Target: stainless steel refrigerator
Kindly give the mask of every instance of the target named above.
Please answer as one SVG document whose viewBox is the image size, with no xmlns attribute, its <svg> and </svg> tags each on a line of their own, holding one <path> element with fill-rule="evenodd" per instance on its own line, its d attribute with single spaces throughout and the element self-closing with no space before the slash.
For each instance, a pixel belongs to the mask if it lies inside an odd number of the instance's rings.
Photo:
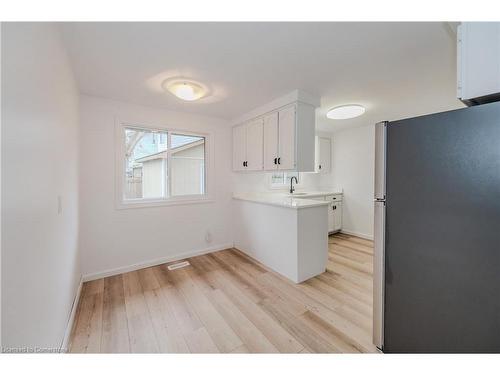
<svg viewBox="0 0 500 375">
<path fill-rule="evenodd" d="M 384 122 L 376 124 L 374 259 L 374 344 L 386 353 L 429 353 L 500 352 L 500 102 L 396 121 Z"/>
</svg>

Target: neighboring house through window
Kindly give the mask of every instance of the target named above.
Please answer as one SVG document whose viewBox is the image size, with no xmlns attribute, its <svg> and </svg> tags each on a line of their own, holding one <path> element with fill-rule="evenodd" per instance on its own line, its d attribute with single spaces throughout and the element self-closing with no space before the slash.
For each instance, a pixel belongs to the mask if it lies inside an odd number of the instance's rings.
<svg viewBox="0 0 500 375">
<path fill-rule="evenodd" d="M 121 161 L 123 166 L 121 178 L 121 205 L 140 203 L 161 203 L 190 199 L 206 199 L 207 186 L 206 181 L 207 136 L 205 135 L 191 133 L 122 125 L 121 129 L 122 133 L 120 138 L 122 154 Z"/>
</svg>

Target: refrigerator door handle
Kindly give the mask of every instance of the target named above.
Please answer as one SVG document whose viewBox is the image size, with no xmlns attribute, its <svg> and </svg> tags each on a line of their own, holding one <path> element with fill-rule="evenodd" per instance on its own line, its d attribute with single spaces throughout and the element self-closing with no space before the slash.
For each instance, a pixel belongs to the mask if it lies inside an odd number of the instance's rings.
<svg viewBox="0 0 500 375">
<path fill-rule="evenodd" d="M 382 350 L 384 342 L 384 299 L 385 277 L 385 221 L 386 207 L 384 201 L 379 201 L 375 203 L 374 211 L 375 215 L 374 226 L 374 242 L 373 289 L 373 342 L 375 346 Z"/>
<path fill-rule="evenodd" d="M 374 193 L 376 199 L 385 199 L 386 193 L 386 138 L 387 122 L 380 122 L 375 125 L 375 176 Z"/>
</svg>

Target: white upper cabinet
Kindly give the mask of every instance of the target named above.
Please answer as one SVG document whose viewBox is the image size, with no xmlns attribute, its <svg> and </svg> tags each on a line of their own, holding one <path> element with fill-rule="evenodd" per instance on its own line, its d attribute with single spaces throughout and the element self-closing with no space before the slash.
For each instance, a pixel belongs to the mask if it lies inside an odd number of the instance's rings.
<svg viewBox="0 0 500 375">
<path fill-rule="evenodd" d="M 281 170 L 311 172 L 315 171 L 315 107 L 319 105 L 320 101 L 298 90 L 291 93 L 251 112 L 241 117 L 237 123 L 244 124 L 233 127 L 233 171 L 254 171 L 263 170 L 268 171 Z M 245 142 L 241 138 L 241 128 L 245 128 Z M 245 151 L 241 151 L 243 142 Z"/>
<path fill-rule="evenodd" d="M 331 167 L 331 139 L 326 137 L 320 137 L 316 136 L 316 158 L 315 171 L 319 173 L 330 173 Z"/>
<path fill-rule="evenodd" d="M 500 97 L 500 23 L 496 22 L 465 22 L 458 26 L 457 33 L 457 94 L 458 98 L 468 105 L 475 104 L 479 104 L 491 101 L 496 100 Z"/>
<path fill-rule="evenodd" d="M 254 171 L 263 169 L 263 119 L 258 119 L 233 128 L 233 171 Z"/>
<path fill-rule="evenodd" d="M 241 126 L 233 127 L 233 171 L 241 171 L 245 170 L 246 152 L 246 125 Z"/>
<path fill-rule="evenodd" d="M 246 170 L 250 170 L 254 171 L 263 169 L 263 119 L 259 119 L 251 122 L 246 125 Z"/>
<path fill-rule="evenodd" d="M 279 170 L 291 170 L 295 169 L 296 163 L 296 138 L 296 111 L 295 106 L 290 106 L 283 109 L 278 112 L 278 157 L 277 161 Z"/>
<path fill-rule="evenodd" d="M 278 167 L 277 161 L 278 155 L 278 112 L 274 112 L 265 116 L 264 117 L 264 150 L 263 154 L 264 160 L 264 169 L 268 171 L 277 169 Z"/>
</svg>

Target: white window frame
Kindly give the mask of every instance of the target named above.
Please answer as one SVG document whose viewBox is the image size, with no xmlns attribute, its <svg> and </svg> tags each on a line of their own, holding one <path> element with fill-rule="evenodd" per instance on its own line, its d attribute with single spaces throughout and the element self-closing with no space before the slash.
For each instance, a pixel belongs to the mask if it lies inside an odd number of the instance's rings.
<svg viewBox="0 0 500 375">
<path fill-rule="evenodd" d="M 201 132 L 185 129 L 181 129 L 158 124 L 154 125 L 144 122 L 132 122 L 115 119 L 115 209 L 141 208 L 187 204 L 194 204 L 209 203 L 214 201 L 214 185 L 213 180 L 214 174 L 214 161 L 212 144 L 213 136 L 212 132 Z M 192 136 L 204 137 L 205 141 L 205 173 L 204 177 L 205 183 L 205 194 L 197 195 L 171 196 L 164 198 L 150 198 L 124 199 L 125 173 L 125 128 L 130 128 L 143 129 L 147 131 L 157 131 L 168 132 L 168 149 L 170 149 L 170 135 L 173 134 Z M 171 178 L 170 170 L 171 166 L 167 163 L 167 175 Z"/>
<path fill-rule="evenodd" d="M 294 187 L 296 187 L 300 188 L 302 185 L 303 175 L 301 172 L 291 171 L 282 171 L 276 170 L 269 174 L 269 185 L 270 189 L 275 190 L 288 190 L 290 189 L 290 185 L 285 183 L 283 184 L 273 184 L 272 179 L 272 175 L 275 173 L 284 173 L 286 177 L 287 172 L 288 173 L 293 173 L 293 174 L 297 173 L 299 177 L 298 178 L 299 182 L 296 184 L 294 184 Z"/>
</svg>

